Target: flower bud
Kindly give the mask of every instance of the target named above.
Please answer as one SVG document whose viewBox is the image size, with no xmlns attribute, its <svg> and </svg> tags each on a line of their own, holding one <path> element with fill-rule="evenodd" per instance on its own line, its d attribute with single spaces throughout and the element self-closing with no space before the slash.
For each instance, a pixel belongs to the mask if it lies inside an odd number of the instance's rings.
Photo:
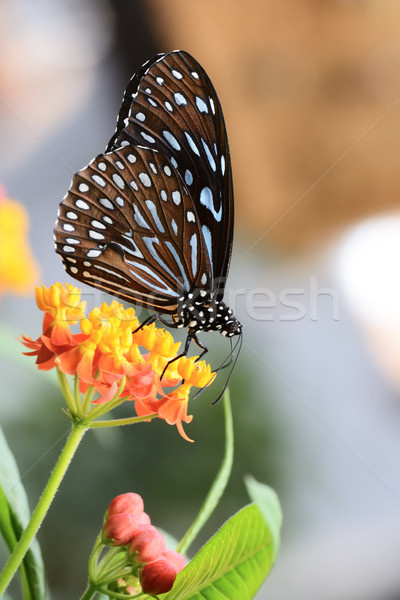
<svg viewBox="0 0 400 600">
<path fill-rule="evenodd" d="M 132 539 L 133 533 L 137 527 L 137 519 L 131 514 L 116 514 L 108 518 L 104 524 L 102 536 L 104 542 L 114 546 L 120 546 L 128 544 Z"/>
<path fill-rule="evenodd" d="M 152 525 L 142 525 L 141 527 L 136 529 L 131 543 L 129 547 L 129 554 L 132 555 L 134 561 L 140 563 L 147 563 L 156 560 L 166 549 L 166 543 L 162 534 Z"/>
<path fill-rule="evenodd" d="M 134 535 L 145 525 L 151 525 L 151 520 L 148 514 L 144 512 L 139 516 L 135 518 L 135 520 L 136 525 L 132 535 Z"/>
<path fill-rule="evenodd" d="M 118 496 L 113 499 L 110 503 L 107 512 L 107 518 L 108 518 L 114 515 L 124 513 L 133 515 L 137 517 L 143 513 L 144 508 L 143 501 L 140 495 L 133 493 L 126 493 Z"/>
<path fill-rule="evenodd" d="M 143 592 L 153 596 L 167 592 L 172 588 L 176 577 L 176 571 L 172 564 L 164 558 L 159 558 L 159 559 L 150 563 L 145 565 L 141 573 L 140 579 Z"/>
<path fill-rule="evenodd" d="M 175 551 L 171 550 L 166 550 L 168 551 L 163 552 L 161 556 L 167 560 L 175 569 L 178 574 L 186 565 L 186 560 L 183 555 Z"/>
</svg>

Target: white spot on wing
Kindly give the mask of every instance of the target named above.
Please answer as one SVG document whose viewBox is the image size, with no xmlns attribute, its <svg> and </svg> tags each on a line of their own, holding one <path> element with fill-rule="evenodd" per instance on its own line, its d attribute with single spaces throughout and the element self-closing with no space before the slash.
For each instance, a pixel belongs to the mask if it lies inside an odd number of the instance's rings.
<svg viewBox="0 0 400 600">
<path fill-rule="evenodd" d="M 102 187 L 105 187 L 106 183 L 104 179 L 98 175 L 96 174 L 92 176 L 92 178 L 96 183 Z"/>
<path fill-rule="evenodd" d="M 181 195 L 179 191 L 173 191 L 172 194 L 172 198 L 173 202 L 177 205 L 179 205 L 181 201 Z"/>
<path fill-rule="evenodd" d="M 85 183 L 80 183 L 78 187 L 78 190 L 83 193 L 89 191 L 89 186 Z"/>
<path fill-rule="evenodd" d="M 185 180 L 186 184 L 190 186 L 193 182 L 193 176 L 190 170 L 186 170 L 185 173 Z"/>
<path fill-rule="evenodd" d="M 150 143 L 155 143 L 155 139 L 151 136 L 142 131 L 141 134 L 144 139 Z"/>
<path fill-rule="evenodd" d="M 216 165 L 215 161 L 207 144 L 203 138 L 201 138 L 204 150 L 205 150 L 208 161 L 211 167 L 214 172 L 216 171 Z"/>
<path fill-rule="evenodd" d="M 183 75 L 178 71 L 174 69 L 171 72 L 171 73 L 176 79 L 181 80 L 183 77 Z"/>
<path fill-rule="evenodd" d="M 91 222 L 92 227 L 94 227 L 98 229 L 102 229 L 102 230 L 106 229 L 106 226 L 102 223 L 94 219 Z"/>
<path fill-rule="evenodd" d="M 100 204 L 105 208 L 109 210 L 113 210 L 114 208 L 114 206 L 108 198 L 100 198 L 99 201 Z"/>
<path fill-rule="evenodd" d="M 197 107 L 201 114 L 202 113 L 208 113 L 208 107 L 204 100 L 200 97 L 196 96 L 196 103 Z"/>
<path fill-rule="evenodd" d="M 112 178 L 115 184 L 122 190 L 125 188 L 125 183 L 121 176 L 119 174 L 115 173 L 112 176 Z"/>
<path fill-rule="evenodd" d="M 136 113 L 136 119 L 142 122 L 144 122 L 146 118 L 145 114 L 143 112 L 140 112 Z"/>
<path fill-rule="evenodd" d="M 198 245 L 197 234 L 193 234 L 190 239 L 191 253 L 191 265 L 193 277 L 195 277 L 195 276 L 197 272 L 197 247 Z"/>
<path fill-rule="evenodd" d="M 163 131 L 163 135 L 164 137 L 170 145 L 172 147 L 177 150 L 180 150 L 181 148 L 178 142 L 174 136 L 168 131 Z"/>
<path fill-rule="evenodd" d="M 89 237 L 95 240 L 103 240 L 104 238 L 104 236 L 98 232 L 97 231 L 89 230 Z"/>
<path fill-rule="evenodd" d="M 199 150 L 198 149 L 195 143 L 189 133 L 185 131 L 185 135 L 188 142 L 193 152 L 198 156 L 200 156 Z"/>
<path fill-rule="evenodd" d="M 201 190 L 200 197 L 200 203 L 208 209 L 213 215 L 216 221 L 219 222 L 221 221 L 222 213 L 222 202 L 218 212 L 215 210 L 214 205 L 212 192 L 209 187 L 205 187 Z"/>
<path fill-rule="evenodd" d="M 179 92 L 174 94 L 174 98 L 177 105 L 186 105 L 187 103 L 187 102 L 186 98 Z"/>
<path fill-rule="evenodd" d="M 77 199 L 75 202 L 75 205 L 79 208 L 85 210 L 89 210 L 90 208 L 89 204 L 85 202 L 85 201 L 81 199 Z"/>
<path fill-rule="evenodd" d="M 92 249 L 88 251 L 86 255 L 89 258 L 96 258 L 101 254 L 101 250 Z"/>
<path fill-rule="evenodd" d="M 150 212 L 152 216 L 157 228 L 161 233 L 165 233 L 165 230 L 157 212 L 157 210 L 156 206 L 153 201 L 150 200 L 146 200 L 146 205 Z"/>
<path fill-rule="evenodd" d="M 71 211 L 69 211 L 66 213 L 66 217 L 72 220 L 74 220 L 78 219 L 78 215 L 75 213 Z"/>
<path fill-rule="evenodd" d="M 221 172 L 223 176 L 225 173 L 225 159 L 224 155 L 221 155 Z"/>
<path fill-rule="evenodd" d="M 148 174 L 143 172 L 138 174 L 138 176 L 142 184 L 146 187 L 150 187 L 151 185 L 151 180 Z"/>
</svg>

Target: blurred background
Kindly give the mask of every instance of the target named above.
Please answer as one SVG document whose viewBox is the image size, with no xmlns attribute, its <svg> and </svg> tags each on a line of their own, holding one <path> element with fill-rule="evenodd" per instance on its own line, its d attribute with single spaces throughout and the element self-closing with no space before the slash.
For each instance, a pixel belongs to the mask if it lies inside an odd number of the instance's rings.
<svg viewBox="0 0 400 600">
<path fill-rule="evenodd" d="M 124 88 L 131 75 L 156 52 L 182 48 L 194 55 L 211 77 L 223 106 L 230 141 L 235 186 L 236 238 L 226 298 L 245 327 L 245 344 L 231 384 L 235 419 L 236 449 L 234 472 L 224 499 L 198 544 L 247 501 L 242 478 L 247 472 L 278 490 L 284 513 L 282 547 L 276 566 L 256 599 L 293 600 L 400 600 L 400 502 L 400 272 L 400 71 L 399 4 L 394 0 L 252 0 L 188 1 L 182 0 L 3 0 L 0 4 L 0 178 L 4 198 L 19 200 L 0 222 L 1 353 L 0 421 L 16 458 L 33 508 L 59 452 L 68 427 L 54 375 L 38 372 L 14 339 L 22 333 L 37 338 L 42 317 L 33 300 L 34 284 L 69 280 L 53 250 L 52 230 L 59 202 L 66 192 L 73 174 L 104 149 L 113 131 Z M 219 465 L 223 450 L 223 406 L 210 407 L 214 395 L 204 394 L 190 405 L 195 420 L 186 429 L 196 444 L 188 444 L 163 422 L 124 430 L 87 435 L 39 534 L 52 599 L 75 599 L 85 586 L 88 556 L 110 498 L 127 490 L 141 493 L 153 521 L 176 536 L 182 535 L 197 511 Z M 218 335 L 211 341 L 223 357 L 227 350 Z"/>
</svg>

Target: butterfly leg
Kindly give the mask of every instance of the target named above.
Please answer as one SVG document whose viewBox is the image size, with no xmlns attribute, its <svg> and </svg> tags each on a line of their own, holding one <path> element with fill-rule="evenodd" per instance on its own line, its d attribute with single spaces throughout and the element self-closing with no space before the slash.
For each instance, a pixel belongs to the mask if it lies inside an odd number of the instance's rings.
<svg viewBox="0 0 400 600">
<path fill-rule="evenodd" d="M 192 333 L 190 339 L 194 339 L 193 340 L 196 344 L 202 351 L 198 357 L 197 357 L 195 362 L 197 362 L 202 359 L 203 356 L 208 352 L 208 348 L 203 344 L 200 341 L 195 333 Z M 189 337 L 190 333 L 188 336 Z"/>
<path fill-rule="evenodd" d="M 167 368 L 174 362 L 178 360 L 184 356 L 187 356 L 192 339 L 196 344 L 202 351 L 198 357 L 196 358 L 195 362 L 197 362 L 208 352 L 208 348 L 203 344 L 199 340 L 195 332 L 189 332 L 186 339 L 184 350 L 178 355 L 169 361 L 165 367 L 162 373 L 161 380 Z"/>
<path fill-rule="evenodd" d="M 142 322 L 132 333 L 136 333 L 136 332 L 141 330 L 144 327 L 153 323 L 158 319 L 157 315 L 151 315 Z"/>
</svg>

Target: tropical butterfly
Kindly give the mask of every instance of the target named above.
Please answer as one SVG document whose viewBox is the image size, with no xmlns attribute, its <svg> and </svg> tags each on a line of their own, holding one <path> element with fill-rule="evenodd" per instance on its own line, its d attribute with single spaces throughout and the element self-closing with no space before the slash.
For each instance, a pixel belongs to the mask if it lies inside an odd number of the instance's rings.
<svg viewBox="0 0 400 600">
<path fill-rule="evenodd" d="M 177 328 L 188 327 L 188 333 L 183 354 L 187 353 L 192 340 L 203 350 L 202 355 L 208 350 L 197 338 L 198 331 L 218 331 L 229 338 L 238 335 L 241 342 L 242 326 L 222 299 L 230 261 L 233 237 L 233 185 L 227 136 L 221 106 L 211 81 L 197 61 L 184 51 L 174 51 L 166 54 L 159 54 L 145 64 L 128 84 L 118 117 L 116 130 L 103 154 L 96 157 L 74 176 L 70 189 L 61 203 L 55 230 L 56 251 L 61 255 L 67 273 L 79 280 L 125 300 L 151 309 L 162 323 Z M 163 320 L 161 314 L 172 315 L 172 323 Z"/>
</svg>

